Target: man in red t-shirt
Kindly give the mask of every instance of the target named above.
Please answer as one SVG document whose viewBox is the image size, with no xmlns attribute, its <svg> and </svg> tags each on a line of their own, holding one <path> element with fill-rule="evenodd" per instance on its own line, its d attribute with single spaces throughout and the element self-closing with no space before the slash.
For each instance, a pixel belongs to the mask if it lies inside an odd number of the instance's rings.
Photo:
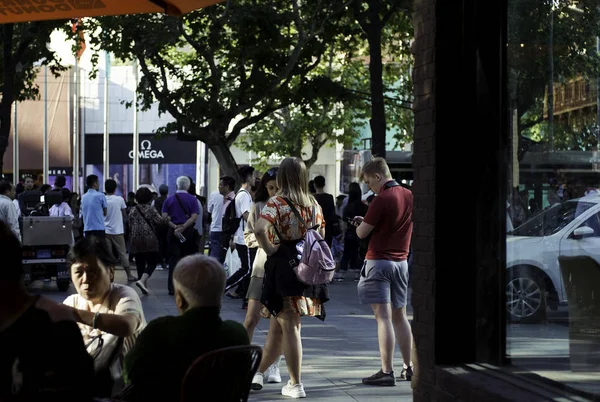
<svg viewBox="0 0 600 402">
<path fill-rule="evenodd" d="M 377 196 L 372 200 L 365 218 L 358 216 L 353 219 L 358 226 L 356 231 L 359 238 L 364 239 L 371 236 L 365 262 L 362 269 L 358 286 L 359 301 L 363 304 L 370 304 L 374 312 L 378 327 L 378 336 L 381 354 L 382 368 L 379 372 L 362 380 L 363 384 L 387 386 L 396 384 L 393 368 L 393 359 L 396 336 L 405 363 L 400 377 L 410 381 L 413 373 L 411 359 L 412 335 L 410 325 L 406 316 L 408 280 L 408 267 L 407 260 L 411 241 L 413 196 L 411 191 L 401 186 L 392 179 L 388 165 L 383 158 L 375 158 L 365 164 L 362 171 L 364 181 Z"/>
</svg>

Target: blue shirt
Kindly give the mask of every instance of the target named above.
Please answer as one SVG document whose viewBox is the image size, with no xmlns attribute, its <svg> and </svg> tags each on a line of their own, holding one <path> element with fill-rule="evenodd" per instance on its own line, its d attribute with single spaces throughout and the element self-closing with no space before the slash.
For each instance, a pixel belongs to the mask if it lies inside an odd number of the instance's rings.
<svg viewBox="0 0 600 402">
<path fill-rule="evenodd" d="M 82 197 L 81 206 L 81 211 L 84 223 L 84 231 L 105 231 L 105 226 L 104 211 L 107 207 L 107 201 L 105 195 L 93 189 L 89 189 Z"/>
</svg>

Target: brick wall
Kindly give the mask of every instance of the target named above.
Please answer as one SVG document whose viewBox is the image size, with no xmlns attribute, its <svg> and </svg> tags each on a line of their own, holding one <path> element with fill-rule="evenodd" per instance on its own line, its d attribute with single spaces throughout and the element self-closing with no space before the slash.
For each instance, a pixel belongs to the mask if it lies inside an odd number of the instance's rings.
<svg viewBox="0 0 600 402">
<path fill-rule="evenodd" d="M 413 78 L 415 94 L 414 106 L 415 121 L 413 167 L 415 175 L 413 188 L 414 200 L 414 212 L 413 216 L 415 228 L 412 245 L 413 249 L 412 305 L 414 313 L 412 326 L 415 343 L 413 347 L 413 360 L 416 370 L 413 382 L 415 401 L 433 401 L 432 393 L 436 379 L 434 355 L 434 327 L 435 305 L 434 291 L 435 281 L 434 231 L 435 217 L 435 132 L 435 37 L 436 31 L 435 0 L 415 0 L 413 21 L 415 38 L 413 49 L 415 57 L 415 65 Z"/>
</svg>

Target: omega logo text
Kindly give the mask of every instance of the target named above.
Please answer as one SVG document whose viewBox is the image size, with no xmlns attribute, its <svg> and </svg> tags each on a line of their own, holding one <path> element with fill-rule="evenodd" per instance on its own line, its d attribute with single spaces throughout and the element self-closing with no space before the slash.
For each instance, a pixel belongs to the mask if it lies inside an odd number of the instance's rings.
<svg viewBox="0 0 600 402">
<path fill-rule="evenodd" d="M 140 144 L 139 159 L 164 159 L 164 155 L 162 150 L 153 150 L 151 142 L 148 140 L 143 140 Z M 129 153 L 129 158 L 133 160 L 134 154 L 133 149 Z"/>
</svg>

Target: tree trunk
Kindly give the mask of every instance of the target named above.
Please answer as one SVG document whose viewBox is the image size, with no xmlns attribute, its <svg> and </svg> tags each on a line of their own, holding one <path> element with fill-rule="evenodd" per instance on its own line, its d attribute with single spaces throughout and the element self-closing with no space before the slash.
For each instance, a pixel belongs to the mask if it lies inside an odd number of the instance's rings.
<svg viewBox="0 0 600 402">
<path fill-rule="evenodd" d="M 319 142 L 315 143 L 314 141 L 311 145 L 311 157 L 307 159 L 303 160 L 308 170 L 310 171 L 310 169 L 316 162 L 317 161 L 320 150 L 324 144 L 319 141 Z"/>
<path fill-rule="evenodd" d="M 10 134 L 11 122 L 11 109 L 12 101 L 9 105 L 4 99 L 0 104 L 0 175 L 4 174 L 3 173 L 3 158 L 6 151 L 8 147 L 8 143 Z M 12 173 L 15 174 L 15 172 Z"/>
<path fill-rule="evenodd" d="M 230 150 L 229 146 L 224 142 L 224 134 L 219 141 L 208 145 L 209 149 L 212 151 L 216 158 L 219 165 L 220 171 L 220 176 L 229 176 L 234 178 L 236 183 L 236 192 L 240 187 L 242 179 L 239 174 L 237 164 Z"/>
<path fill-rule="evenodd" d="M 386 154 L 386 126 L 383 77 L 382 48 L 381 42 L 382 28 L 382 23 L 380 15 L 381 7 L 380 0 L 369 1 L 369 7 L 368 14 L 370 23 L 368 24 L 367 37 L 369 45 L 369 50 L 370 60 L 369 65 L 372 112 L 370 123 L 372 134 L 372 142 L 371 146 L 373 155 L 385 158 Z"/>
<path fill-rule="evenodd" d="M 2 27 L 3 65 L 4 76 L 2 77 L 3 83 L 2 99 L 0 102 L 0 175 L 3 175 L 3 158 L 8 146 L 8 142 L 10 134 L 11 118 L 11 108 L 15 97 L 14 90 L 14 66 L 12 60 L 13 34 L 13 24 L 7 24 Z M 18 172 L 13 172 L 14 176 Z"/>
</svg>

